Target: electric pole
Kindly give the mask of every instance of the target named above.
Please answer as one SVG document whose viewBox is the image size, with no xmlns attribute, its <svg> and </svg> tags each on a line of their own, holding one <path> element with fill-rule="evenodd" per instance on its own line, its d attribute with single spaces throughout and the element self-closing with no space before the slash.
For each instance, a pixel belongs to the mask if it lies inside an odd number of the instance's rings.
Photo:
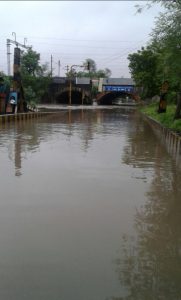
<svg viewBox="0 0 181 300">
<path fill-rule="evenodd" d="M 70 67 L 70 71 L 69 86 L 69 105 L 72 105 L 72 78 L 73 68 L 77 67 L 81 67 L 81 68 L 85 66 L 77 65 L 73 65 Z"/>
<path fill-rule="evenodd" d="M 10 58 L 11 52 L 10 51 L 10 47 L 11 43 L 10 45 L 10 40 L 7 39 L 7 73 L 9 77 L 11 73 L 10 66 Z"/>
<path fill-rule="evenodd" d="M 14 41 L 9 39 L 7 39 L 7 55 L 8 71 L 8 75 L 9 77 L 11 73 L 10 66 L 10 47 L 11 43 L 15 45 L 14 51 L 14 55 L 13 74 L 13 91 L 17 93 L 17 99 L 18 103 L 16 107 L 17 110 L 18 108 L 18 112 L 23 112 L 25 111 L 24 104 L 24 96 L 22 84 L 21 80 L 20 65 L 21 52 L 20 47 L 22 47 L 26 49 L 31 49 L 31 47 L 25 45 L 25 39 L 24 41 L 24 45 L 16 41 L 16 33 L 14 32 L 11 34 L 15 36 L 15 40 Z"/>
<path fill-rule="evenodd" d="M 58 62 L 58 77 L 60 77 L 60 68 L 61 64 L 60 63 L 60 59 Z"/>
<path fill-rule="evenodd" d="M 66 70 L 66 74 L 67 74 L 69 70 L 69 66 L 67 64 L 64 69 Z"/>
<path fill-rule="evenodd" d="M 10 48 L 11 44 L 13 44 L 17 47 L 20 46 L 18 47 L 22 47 L 26 49 L 30 49 L 32 47 L 30 46 L 26 46 L 25 43 L 25 38 L 27 42 L 27 40 L 25 37 L 24 41 L 24 45 L 16 41 L 16 33 L 14 32 L 11 34 L 15 36 L 15 40 L 14 41 L 10 39 L 7 39 L 7 72 L 9 77 L 11 74 L 10 58 L 11 52 L 10 53 Z"/>
<path fill-rule="evenodd" d="M 53 58 L 51 54 L 51 78 L 53 74 L 52 64 L 53 62 Z"/>
</svg>

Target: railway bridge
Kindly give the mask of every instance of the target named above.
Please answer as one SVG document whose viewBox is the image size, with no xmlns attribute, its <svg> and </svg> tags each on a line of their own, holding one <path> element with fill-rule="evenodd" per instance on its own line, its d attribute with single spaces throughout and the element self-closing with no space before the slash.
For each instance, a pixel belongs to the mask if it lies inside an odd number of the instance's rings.
<svg viewBox="0 0 181 300">
<path fill-rule="evenodd" d="M 116 105 L 119 101 L 126 102 L 134 102 L 138 100 L 134 82 L 131 78 L 101 78 L 98 80 L 92 80 L 89 78 L 77 78 L 57 77 L 53 77 L 49 89 L 48 102 L 55 104 L 80 104 L 84 105 L 93 103 L 92 94 L 92 87 L 95 86 L 98 88 L 98 93 L 96 99 L 93 100 L 99 105 Z"/>
<path fill-rule="evenodd" d="M 99 81 L 99 92 L 96 98 L 97 104 L 102 105 L 100 104 L 109 105 L 115 105 L 120 103 L 121 102 L 122 104 L 127 103 L 133 103 L 137 102 L 139 98 L 135 87 L 135 84 L 132 78 L 106 78 Z"/>
<path fill-rule="evenodd" d="M 49 102 L 57 104 L 90 104 L 92 103 L 91 94 L 91 82 L 90 78 L 70 78 L 72 79 L 65 77 L 53 77 L 51 83 L 49 87 Z"/>
</svg>

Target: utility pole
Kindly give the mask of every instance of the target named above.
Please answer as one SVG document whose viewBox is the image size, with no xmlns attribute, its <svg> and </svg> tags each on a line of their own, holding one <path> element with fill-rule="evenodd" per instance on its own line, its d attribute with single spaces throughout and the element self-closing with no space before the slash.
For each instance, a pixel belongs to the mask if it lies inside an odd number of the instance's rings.
<svg viewBox="0 0 181 300">
<path fill-rule="evenodd" d="M 58 77 L 60 77 L 60 68 L 61 64 L 60 63 L 60 59 L 58 62 Z"/>
<path fill-rule="evenodd" d="M 10 58 L 11 52 L 10 51 L 10 47 L 11 43 L 10 45 L 10 40 L 7 39 L 7 73 L 9 77 L 11 73 L 10 68 Z"/>
<path fill-rule="evenodd" d="M 70 68 L 70 73 L 69 88 L 69 105 L 73 104 L 72 103 L 72 97 L 71 99 L 72 93 L 72 73 L 73 67 L 83 67 L 85 66 L 77 65 L 72 65 Z"/>
<path fill-rule="evenodd" d="M 24 96 L 22 84 L 21 80 L 20 67 L 20 61 L 21 51 L 19 47 L 18 49 L 18 46 L 27 49 L 31 49 L 31 47 L 27 46 L 25 46 L 25 42 L 24 40 L 24 45 L 16 41 L 16 33 L 14 32 L 11 34 L 15 36 L 15 40 L 7 39 L 7 53 L 8 71 L 8 75 L 9 77 L 11 72 L 10 67 L 10 47 L 11 43 L 15 45 L 16 46 L 14 49 L 14 55 L 13 74 L 13 91 L 17 93 L 17 96 L 18 106 L 16 106 L 16 110 L 18 107 L 18 112 L 24 112 Z"/>
<path fill-rule="evenodd" d="M 53 58 L 51 54 L 51 78 L 53 74 L 52 64 L 53 62 Z"/>
<path fill-rule="evenodd" d="M 69 68 L 69 66 L 67 64 L 64 69 L 65 69 L 68 74 Z"/>
<path fill-rule="evenodd" d="M 31 48 L 30 46 L 26 46 L 25 43 L 25 38 L 24 41 L 24 45 L 16 41 L 16 34 L 15 32 L 11 32 L 13 33 L 11 34 L 15 36 L 15 40 L 7 39 L 7 72 L 9 77 L 11 74 L 10 58 L 11 53 L 10 50 L 10 45 L 13 44 L 17 47 L 18 47 L 18 46 L 26 49 L 30 49 Z M 27 42 L 27 39 L 26 40 Z"/>
</svg>

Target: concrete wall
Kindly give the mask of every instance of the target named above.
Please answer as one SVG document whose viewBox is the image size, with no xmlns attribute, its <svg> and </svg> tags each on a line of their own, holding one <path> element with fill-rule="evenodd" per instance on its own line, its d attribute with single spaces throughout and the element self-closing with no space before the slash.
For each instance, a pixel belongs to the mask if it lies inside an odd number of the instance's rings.
<svg viewBox="0 0 181 300">
<path fill-rule="evenodd" d="M 146 121 L 148 122 L 154 131 L 155 133 L 159 138 L 161 143 L 165 145 L 168 152 L 176 161 L 176 163 L 181 169 L 181 134 L 179 134 L 171 130 L 164 127 L 159 123 L 151 118 L 145 116 Z"/>
<path fill-rule="evenodd" d="M 0 129 L 2 125 L 5 125 L 9 123 L 16 122 L 23 120 L 29 120 L 45 116 L 52 114 L 52 112 L 34 112 L 30 113 L 22 113 L 12 114 L 0 115 Z"/>
</svg>

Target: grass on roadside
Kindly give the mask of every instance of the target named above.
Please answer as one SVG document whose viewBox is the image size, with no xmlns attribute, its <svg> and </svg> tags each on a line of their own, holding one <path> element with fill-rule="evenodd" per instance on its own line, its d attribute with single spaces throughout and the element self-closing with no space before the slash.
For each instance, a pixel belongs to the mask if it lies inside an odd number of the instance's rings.
<svg viewBox="0 0 181 300">
<path fill-rule="evenodd" d="M 158 103 L 154 103 L 141 107 L 141 109 L 140 110 L 146 115 L 156 120 L 164 126 L 171 129 L 175 131 L 181 132 L 181 119 L 175 120 L 174 121 L 174 116 L 176 108 L 176 105 L 172 104 L 167 105 L 167 108 L 166 113 L 157 113 L 158 107 Z"/>
</svg>

